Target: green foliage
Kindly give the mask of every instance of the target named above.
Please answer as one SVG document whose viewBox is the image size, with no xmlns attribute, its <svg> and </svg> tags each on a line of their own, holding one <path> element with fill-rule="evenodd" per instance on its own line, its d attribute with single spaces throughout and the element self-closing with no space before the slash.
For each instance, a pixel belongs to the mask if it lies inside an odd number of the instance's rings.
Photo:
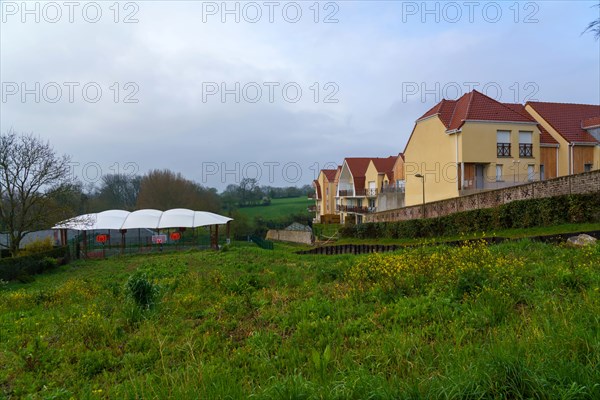
<svg viewBox="0 0 600 400">
<path fill-rule="evenodd" d="M 32 242 L 26 245 L 23 250 L 19 252 L 20 257 L 21 256 L 33 255 L 35 254 L 48 252 L 52 250 L 54 246 L 52 238 L 47 237 L 44 239 L 39 239 Z"/>
<path fill-rule="evenodd" d="M 160 292 L 159 286 L 150 281 L 146 273 L 142 272 L 138 272 L 130 276 L 126 285 L 128 295 L 140 309 L 149 309 L 154 306 Z"/>
<path fill-rule="evenodd" d="M 24 283 L 33 281 L 32 275 L 40 274 L 53 269 L 58 265 L 64 263 L 68 257 L 68 247 L 59 247 L 49 251 L 41 252 L 30 255 L 7 258 L 0 259 L 0 279 L 7 281 L 18 280 Z"/>
<path fill-rule="evenodd" d="M 548 198 L 515 201 L 496 208 L 482 209 L 456 213 L 442 217 L 426 219 L 416 219 L 396 222 L 370 223 L 355 225 L 350 224 L 341 226 L 339 232 L 342 237 L 364 239 L 389 238 L 431 238 L 506 229 L 541 227 L 569 223 L 600 222 L 600 197 L 596 194 L 581 195 L 560 196 Z"/>
<path fill-rule="evenodd" d="M 600 245 L 578 249 L 526 241 L 487 246 L 476 241 L 462 246 L 423 247 L 376 255 L 302 256 L 294 253 L 296 248 L 282 244 L 270 252 L 248 243 L 234 243 L 226 253 L 214 251 L 130 256 L 98 261 L 78 261 L 52 274 L 39 275 L 33 284 L 9 283 L 0 292 L 0 398 L 233 398 L 382 399 L 523 399 L 527 398 L 600 399 L 600 348 L 597 317 L 600 313 Z M 134 300 L 128 282 L 145 294 L 160 286 L 160 306 L 149 310 Z"/>
</svg>

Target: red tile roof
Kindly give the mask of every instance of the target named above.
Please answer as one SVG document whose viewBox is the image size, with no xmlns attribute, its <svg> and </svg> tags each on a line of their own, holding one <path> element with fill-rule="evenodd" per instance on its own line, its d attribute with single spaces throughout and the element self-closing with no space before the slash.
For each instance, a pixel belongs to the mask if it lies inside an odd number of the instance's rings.
<svg viewBox="0 0 600 400">
<path fill-rule="evenodd" d="M 582 128 L 584 129 L 588 129 L 593 128 L 600 127 L 600 116 L 596 117 L 594 117 L 588 118 L 582 121 Z"/>
<path fill-rule="evenodd" d="M 538 128 L 539 128 L 541 133 L 540 140 L 540 144 L 557 145 L 559 144 L 557 140 L 540 124 L 538 124 Z"/>
<path fill-rule="evenodd" d="M 475 90 L 465 94 L 457 100 L 443 100 L 423 115 L 418 121 L 436 114 L 448 130 L 452 130 L 459 129 L 468 120 L 484 121 L 519 122 L 535 122 L 532 117 L 522 114 L 509 105 L 501 103 Z"/>
<path fill-rule="evenodd" d="M 372 158 L 346 158 L 345 160 L 351 173 L 354 180 L 354 188 L 364 188 L 365 182 L 365 174 L 369 164 Z"/>
<path fill-rule="evenodd" d="M 397 160 L 398 156 L 391 156 L 386 158 L 373 158 L 373 162 L 375 167 L 379 173 L 383 173 L 387 174 L 390 181 L 394 180 L 393 172 L 394 166 Z"/>
<path fill-rule="evenodd" d="M 337 171 L 336 169 L 323 169 L 322 171 L 329 182 L 334 182 L 335 180 L 336 175 Z"/>
<path fill-rule="evenodd" d="M 537 125 L 541 133 L 540 138 L 540 143 L 550 145 L 559 145 L 558 141 L 540 124 Z M 506 106 L 519 113 L 528 117 L 531 117 L 529 113 L 526 110 L 524 105 L 519 103 L 502 103 Z"/>
<path fill-rule="evenodd" d="M 314 180 L 313 183 L 316 189 L 317 195 L 317 199 L 322 199 L 321 190 L 320 184 L 319 184 L 318 180 Z"/>
<path fill-rule="evenodd" d="M 573 104 L 563 103 L 535 102 L 527 102 L 526 104 L 533 108 L 544 120 L 566 140 L 571 143 L 576 142 L 597 143 L 598 141 L 582 127 L 586 124 L 593 123 L 600 118 L 600 105 Z"/>
</svg>

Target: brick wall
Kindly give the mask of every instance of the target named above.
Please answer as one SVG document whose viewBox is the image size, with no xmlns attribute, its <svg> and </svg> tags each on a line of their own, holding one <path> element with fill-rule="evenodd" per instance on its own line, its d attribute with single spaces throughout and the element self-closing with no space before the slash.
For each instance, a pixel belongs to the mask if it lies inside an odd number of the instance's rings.
<svg viewBox="0 0 600 400">
<path fill-rule="evenodd" d="M 542 198 L 562 195 L 600 193 L 600 170 L 567 176 L 500 189 L 482 192 L 469 195 L 425 204 L 425 217 L 430 218 L 443 216 L 462 211 L 468 211 L 483 208 L 491 208 L 517 200 Z M 423 205 L 417 205 L 371 214 L 366 217 L 366 222 L 385 222 L 400 221 L 419 218 L 423 217 Z"/>
</svg>

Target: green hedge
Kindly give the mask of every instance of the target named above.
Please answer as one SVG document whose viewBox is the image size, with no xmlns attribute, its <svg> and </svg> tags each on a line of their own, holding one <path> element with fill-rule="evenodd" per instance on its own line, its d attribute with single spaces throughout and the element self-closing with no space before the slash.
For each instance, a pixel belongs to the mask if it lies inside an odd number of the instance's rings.
<svg viewBox="0 0 600 400">
<path fill-rule="evenodd" d="M 18 280 L 25 280 L 33 275 L 42 273 L 68 261 L 69 254 L 69 250 L 67 246 L 64 247 L 57 247 L 49 251 L 26 256 L 0 259 L 0 279 L 5 281 Z"/>
<path fill-rule="evenodd" d="M 547 198 L 516 201 L 494 208 L 482 209 L 451 214 L 443 217 L 392 222 L 370 223 L 355 225 L 345 225 L 340 228 L 340 236 L 348 238 L 428 238 L 515 228 L 526 228 L 542 226 L 549 226 L 567 223 L 600 222 L 600 194 L 592 194 L 559 196 Z"/>
</svg>

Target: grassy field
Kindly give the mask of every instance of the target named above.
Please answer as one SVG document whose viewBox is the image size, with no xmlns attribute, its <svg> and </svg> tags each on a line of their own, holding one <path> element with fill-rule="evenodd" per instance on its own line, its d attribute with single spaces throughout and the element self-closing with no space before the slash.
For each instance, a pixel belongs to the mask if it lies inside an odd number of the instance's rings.
<svg viewBox="0 0 600 400">
<path fill-rule="evenodd" d="M 0 398 L 81 399 L 245 398 L 274 399 L 596 399 L 600 398 L 600 245 L 579 249 L 522 241 L 494 246 L 425 247 L 380 255 L 358 256 L 302 256 L 294 254 L 295 247 L 279 245 L 271 252 L 237 242 L 225 252 L 199 251 L 116 258 L 100 261 L 76 262 L 37 278 L 32 284 L 0 284 Z"/>
<path fill-rule="evenodd" d="M 239 209 L 241 213 L 246 215 L 250 218 L 260 216 L 267 220 L 271 220 L 278 219 L 282 217 L 286 217 L 292 214 L 301 214 L 299 213 L 309 214 L 306 208 L 310 205 L 314 205 L 314 200 L 307 199 L 306 197 L 298 197 L 294 198 L 273 199 L 269 206 L 244 207 Z"/>
</svg>

